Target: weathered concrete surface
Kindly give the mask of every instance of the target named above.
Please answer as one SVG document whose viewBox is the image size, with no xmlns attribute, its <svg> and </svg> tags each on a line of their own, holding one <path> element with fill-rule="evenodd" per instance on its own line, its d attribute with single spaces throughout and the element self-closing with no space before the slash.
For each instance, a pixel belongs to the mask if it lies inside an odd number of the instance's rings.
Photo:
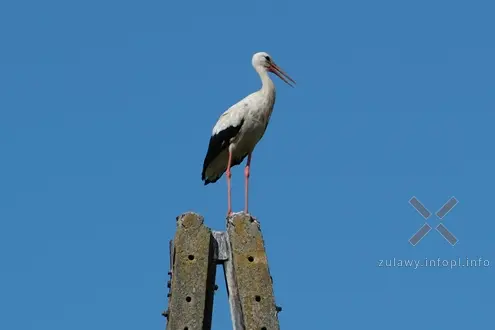
<svg viewBox="0 0 495 330">
<path fill-rule="evenodd" d="M 211 326 L 216 267 L 214 259 L 215 245 L 211 230 L 203 224 L 203 217 L 191 212 L 187 212 L 177 218 L 177 230 L 173 242 L 174 248 L 172 274 L 168 313 L 167 330 L 210 330 Z"/>
<path fill-rule="evenodd" d="M 233 270 L 238 294 L 241 304 L 243 324 L 246 330 L 262 329 L 267 330 L 280 330 L 273 291 L 271 276 L 270 277 L 266 253 L 262 236 L 259 226 L 250 215 L 243 213 L 238 213 L 230 216 L 231 225 L 229 222 L 227 230 L 231 246 Z"/>
</svg>

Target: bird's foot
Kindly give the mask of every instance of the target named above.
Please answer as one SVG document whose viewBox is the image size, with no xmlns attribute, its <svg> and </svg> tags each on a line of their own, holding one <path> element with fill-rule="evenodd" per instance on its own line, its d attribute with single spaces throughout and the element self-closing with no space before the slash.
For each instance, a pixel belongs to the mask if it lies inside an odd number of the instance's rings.
<svg viewBox="0 0 495 330">
<path fill-rule="evenodd" d="M 233 213 L 232 211 L 228 211 L 226 218 L 227 220 L 227 226 L 229 226 L 229 224 L 235 227 L 234 223 L 231 218 Z"/>
</svg>

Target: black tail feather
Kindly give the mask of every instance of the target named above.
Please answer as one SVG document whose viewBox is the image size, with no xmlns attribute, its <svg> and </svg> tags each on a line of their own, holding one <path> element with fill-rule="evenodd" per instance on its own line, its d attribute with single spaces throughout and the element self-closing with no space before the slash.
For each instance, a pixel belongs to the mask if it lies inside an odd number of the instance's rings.
<svg viewBox="0 0 495 330">
<path fill-rule="evenodd" d="M 224 173 L 220 173 L 217 178 L 211 179 L 206 179 L 206 170 L 211 164 L 217 156 L 218 157 L 221 153 L 221 152 L 228 148 L 230 142 L 239 132 L 243 124 L 244 120 L 242 120 L 238 126 L 231 126 L 211 136 L 209 143 L 207 152 L 204 160 L 202 172 L 202 181 L 205 181 L 205 185 L 216 182 L 222 175 Z"/>
</svg>

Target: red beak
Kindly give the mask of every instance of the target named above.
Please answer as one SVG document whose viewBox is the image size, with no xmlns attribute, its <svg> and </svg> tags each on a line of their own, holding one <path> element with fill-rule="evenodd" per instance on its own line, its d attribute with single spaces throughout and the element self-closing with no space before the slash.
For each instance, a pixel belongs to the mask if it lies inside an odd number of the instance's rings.
<svg viewBox="0 0 495 330">
<path fill-rule="evenodd" d="M 296 82 L 291 78 L 290 78 L 288 74 L 287 74 L 279 67 L 274 63 L 271 63 L 270 68 L 269 66 L 269 71 L 273 73 L 279 77 L 282 80 L 289 85 L 289 86 L 294 87 L 290 82 L 294 83 L 292 84 L 296 84 Z"/>
</svg>

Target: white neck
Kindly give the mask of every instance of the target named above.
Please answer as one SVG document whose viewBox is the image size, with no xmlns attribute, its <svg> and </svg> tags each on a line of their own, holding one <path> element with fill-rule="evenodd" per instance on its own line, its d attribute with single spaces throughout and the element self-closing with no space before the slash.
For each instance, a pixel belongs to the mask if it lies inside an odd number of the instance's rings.
<svg viewBox="0 0 495 330">
<path fill-rule="evenodd" d="M 268 73 L 266 69 L 264 68 L 255 68 L 258 73 L 262 82 L 261 92 L 264 94 L 274 94 L 275 92 L 275 86 Z"/>
</svg>

